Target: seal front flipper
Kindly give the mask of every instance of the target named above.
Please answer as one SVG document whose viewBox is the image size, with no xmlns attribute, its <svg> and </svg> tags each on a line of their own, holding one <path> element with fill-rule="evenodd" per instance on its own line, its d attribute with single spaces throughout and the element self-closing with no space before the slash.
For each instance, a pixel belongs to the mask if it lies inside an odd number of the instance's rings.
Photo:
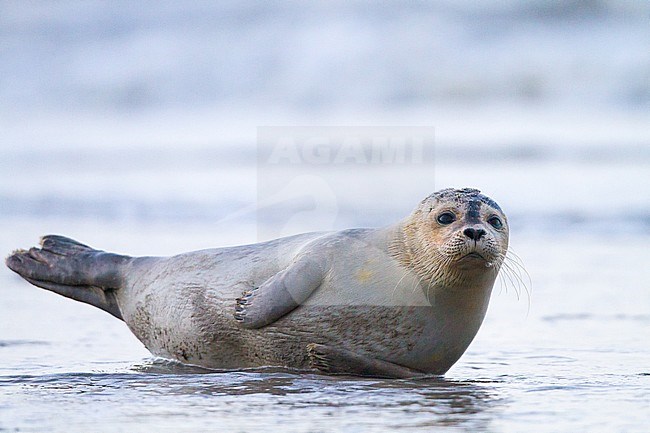
<svg viewBox="0 0 650 433">
<path fill-rule="evenodd" d="M 122 287 L 123 281 L 122 267 L 131 261 L 130 257 L 100 251 L 63 236 L 49 235 L 41 238 L 41 248 L 34 248 L 16 251 L 6 259 L 6 264 L 9 268 L 34 285 L 81 302 L 90 304 L 110 313 L 117 318 L 122 319 L 121 313 L 116 301 L 114 291 Z"/>
<path fill-rule="evenodd" d="M 424 376 L 423 372 L 386 361 L 358 354 L 348 350 L 320 344 L 311 343 L 307 346 L 307 350 L 311 367 L 323 373 L 388 378 L 412 378 Z"/>
<path fill-rule="evenodd" d="M 306 300 L 322 283 L 325 273 L 322 264 L 315 259 L 303 256 L 282 271 L 274 275 L 257 288 L 243 292 L 242 296 L 236 299 L 234 318 L 245 328 L 252 329 L 260 328 L 270 324 L 292 311 Z"/>
</svg>

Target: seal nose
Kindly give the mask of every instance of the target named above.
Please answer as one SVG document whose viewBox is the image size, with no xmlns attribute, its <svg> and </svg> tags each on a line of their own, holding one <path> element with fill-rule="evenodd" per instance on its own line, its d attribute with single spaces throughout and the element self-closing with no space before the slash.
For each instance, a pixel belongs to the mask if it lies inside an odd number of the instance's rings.
<svg viewBox="0 0 650 433">
<path fill-rule="evenodd" d="M 477 241 L 486 234 L 486 231 L 482 229 L 466 228 L 463 232 L 466 236 L 475 241 Z"/>
</svg>

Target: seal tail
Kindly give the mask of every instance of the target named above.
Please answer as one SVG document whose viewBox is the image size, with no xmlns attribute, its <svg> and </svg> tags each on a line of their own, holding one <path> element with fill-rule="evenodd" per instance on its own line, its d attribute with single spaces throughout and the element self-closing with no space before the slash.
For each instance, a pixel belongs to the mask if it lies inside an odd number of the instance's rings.
<svg viewBox="0 0 650 433">
<path fill-rule="evenodd" d="M 95 306 L 122 320 L 122 315 L 116 300 L 115 292 L 123 286 L 122 268 L 133 259 L 129 257 L 97 250 L 66 237 L 55 235 L 43 236 L 40 242 L 41 248 L 32 248 L 28 250 L 17 250 L 6 258 L 6 265 L 13 271 L 32 284 L 69 298 Z"/>
</svg>

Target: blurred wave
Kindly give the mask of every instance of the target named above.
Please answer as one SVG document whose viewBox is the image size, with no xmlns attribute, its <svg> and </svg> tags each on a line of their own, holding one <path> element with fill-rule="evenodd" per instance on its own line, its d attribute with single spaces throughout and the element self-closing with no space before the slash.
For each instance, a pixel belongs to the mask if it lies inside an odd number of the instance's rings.
<svg viewBox="0 0 650 433">
<path fill-rule="evenodd" d="M 133 222 L 145 225 L 149 223 L 186 223 L 216 226 L 225 221 L 231 222 L 232 215 L 236 215 L 238 224 L 256 223 L 260 226 L 276 227 L 286 222 L 288 215 L 312 210 L 313 206 L 309 200 L 294 202 L 277 209 L 264 209 L 265 214 L 258 219 L 255 209 L 248 209 L 239 202 L 222 200 L 218 202 L 192 201 L 153 201 L 113 198 L 94 200 L 61 196 L 13 197 L 1 196 L 0 219 L 13 218 L 55 219 L 62 218 L 69 222 L 86 221 L 113 223 Z M 597 236 L 605 232 L 618 235 L 635 235 L 639 233 L 647 233 L 650 229 L 650 211 L 638 210 L 621 215 L 613 211 L 601 216 L 586 212 L 581 213 L 568 210 L 558 212 L 553 210 L 542 213 L 509 213 L 511 230 L 561 234 L 575 233 L 576 229 L 582 232 L 590 232 Z M 388 208 L 358 215 L 359 209 L 353 206 L 337 206 L 340 229 L 350 226 L 358 226 L 387 224 L 406 216 L 409 208 L 400 209 Z M 325 229 L 338 227 L 319 227 Z"/>
<path fill-rule="evenodd" d="M 641 181 L 650 168 L 650 148 L 641 144 L 624 146 L 615 143 L 608 145 L 495 144 L 491 146 L 443 145 L 435 147 L 433 161 L 405 168 L 388 166 L 338 165 L 319 167 L 267 166 L 257 159 L 254 145 L 157 149 L 142 146 L 118 151 L 97 148 L 40 150 L 28 149 L 6 149 L 0 162 L 0 219 L 14 218 L 43 220 L 60 219 L 71 221 L 135 222 L 145 225 L 149 222 L 202 224 L 254 224 L 270 227 L 282 226 L 290 215 L 304 215 L 308 223 L 294 230 L 306 231 L 389 224 L 404 217 L 423 196 L 441 187 L 477 186 L 494 195 L 508 214 L 513 230 L 530 230 L 551 233 L 582 231 L 595 233 L 610 232 L 621 234 L 648 233 L 650 226 L 650 209 L 647 198 L 648 185 Z M 308 186 L 304 191 L 294 191 L 290 196 L 266 197 L 260 188 L 279 173 L 298 179 L 306 173 L 319 178 L 332 196 L 331 204 L 315 201 L 318 190 Z M 323 223 L 316 215 L 332 215 L 332 221 Z M 436 179 L 447 179 L 446 184 L 438 184 Z"/>
<path fill-rule="evenodd" d="M 472 2 L 468 1 L 409 2 L 384 1 L 369 5 L 360 1 L 273 2 L 235 1 L 216 2 L 126 1 L 103 2 L 74 0 L 61 2 L 3 1 L 0 5 L 0 111 L 27 110 L 145 110 L 150 108 L 250 104 L 306 110 L 334 107 L 381 110 L 414 105 L 501 102 L 541 106 L 609 106 L 624 109 L 647 109 L 650 105 L 650 52 L 648 48 L 650 3 L 643 1 L 601 0 L 553 2 L 545 0 Z"/>
<path fill-rule="evenodd" d="M 649 3 L 644 1 L 600 0 L 553 2 L 543 0 L 402 2 L 382 0 L 371 7 L 362 1 L 258 2 L 84 1 L 38 2 L 0 1 L 0 217 L 90 219 L 109 221 L 187 221 L 212 223 L 228 219 L 251 221 L 261 200 L 258 186 L 275 173 L 263 170 L 256 158 L 255 128 L 266 120 L 290 123 L 337 120 L 358 125 L 367 113 L 383 113 L 375 123 L 436 126 L 435 166 L 366 172 L 356 167 L 336 171 L 334 208 L 324 210 L 338 216 L 337 226 L 384 224 L 401 217 L 424 195 L 441 186 L 476 186 L 496 196 L 519 226 L 554 231 L 558 220 L 568 227 L 647 231 L 650 212 L 646 182 L 650 164 L 650 151 L 647 121 L 650 105 Z M 288 214 L 315 207 L 311 197 L 299 197 L 287 207 L 266 209 L 257 222 L 275 224 Z"/>
</svg>

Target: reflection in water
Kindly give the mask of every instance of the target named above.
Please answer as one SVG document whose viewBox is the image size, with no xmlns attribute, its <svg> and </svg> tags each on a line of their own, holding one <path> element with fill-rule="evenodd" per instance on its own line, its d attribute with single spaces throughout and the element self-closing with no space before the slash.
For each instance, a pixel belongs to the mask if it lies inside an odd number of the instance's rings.
<svg viewBox="0 0 650 433">
<path fill-rule="evenodd" d="M 263 418 L 270 424 L 281 422 L 286 417 L 306 422 L 316 415 L 336 418 L 353 424 L 358 422 L 367 427 L 385 427 L 392 422 L 399 427 L 449 426 L 484 431 L 488 429 L 495 408 L 501 404 L 495 389 L 485 382 L 451 380 L 440 377 L 400 380 L 325 376 L 275 368 L 239 371 L 219 372 L 162 360 L 154 360 L 134 367 L 125 373 L 109 373 L 61 374 L 37 376 L 6 376 L 0 380 L 0 395 L 9 392 L 24 392 L 42 402 L 73 402 L 82 394 L 100 404 L 122 403 L 129 400 L 151 407 L 152 403 L 172 407 L 164 403 L 173 401 L 174 413 L 168 413 L 165 417 L 189 416 L 216 416 L 227 424 L 230 417 L 249 413 L 248 417 Z M 157 422 L 166 422 L 163 416 Z"/>
</svg>

